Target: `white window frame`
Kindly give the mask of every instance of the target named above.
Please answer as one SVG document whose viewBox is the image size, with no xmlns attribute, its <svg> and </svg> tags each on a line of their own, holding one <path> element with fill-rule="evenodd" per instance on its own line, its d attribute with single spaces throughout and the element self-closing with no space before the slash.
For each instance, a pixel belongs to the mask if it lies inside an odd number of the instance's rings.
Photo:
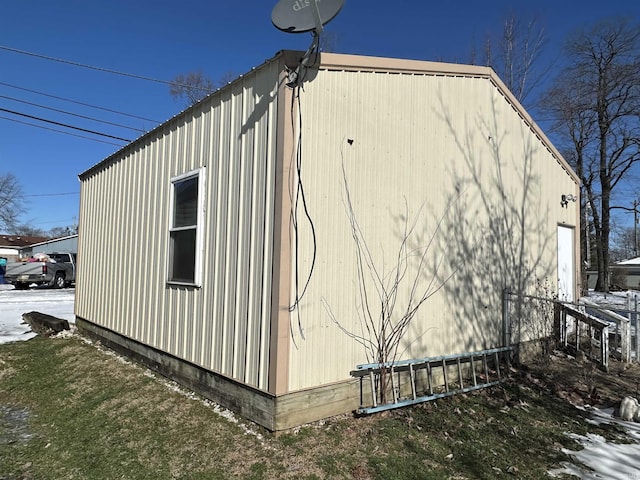
<svg viewBox="0 0 640 480">
<path fill-rule="evenodd" d="M 171 178 L 170 185 L 170 199 L 169 218 L 168 222 L 167 265 L 166 272 L 167 284 L 172 285 L 184 285 L 198 288 L 202 286 L 204 234 L 205 204 L 206 194 L 205 190 L 206 182 L 206 167 L 199 168 Z M 175 204 L 175 184 L 195 177 L 198 177 L 198 197 L 197 201 L 196 236 L 194 275 L 194 283 L 171 280 L 172 268 L 172 247 L 171 232 L 191 229 L 194 227 L 180 227 L 174 228 L 173 224 Z"/>
</svg>

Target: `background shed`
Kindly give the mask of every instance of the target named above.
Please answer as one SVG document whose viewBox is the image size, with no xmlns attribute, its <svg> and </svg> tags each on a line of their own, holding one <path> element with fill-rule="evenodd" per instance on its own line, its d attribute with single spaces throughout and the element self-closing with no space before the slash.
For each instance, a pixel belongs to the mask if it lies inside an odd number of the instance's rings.
<svg viewBox="0 0 640 480">
<path fill-rule="evenodd" d="M 78 234 L 56 238 L 41 242 L 31 245 L 31 254 L 42 253 L 77 253 L 78 243 Z"/>
</svg>

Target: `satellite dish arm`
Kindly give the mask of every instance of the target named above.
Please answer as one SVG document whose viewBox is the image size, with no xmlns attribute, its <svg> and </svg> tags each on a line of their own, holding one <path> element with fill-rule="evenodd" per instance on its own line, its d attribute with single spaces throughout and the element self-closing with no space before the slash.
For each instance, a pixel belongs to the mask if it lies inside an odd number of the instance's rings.
<svg viewBox="0 0 640 480">
<path fill-rule="evenodd" d="M 313 37 L 311 45 L 304 54 L 295 70 L 289 72 L 289 81 L 287 82 L 287 86 L 292 88 L 301 84 L 304 80 L 306 70 L 314 65 L 316 61 L 319 48 L 319 33 L 314 30 L 312 33 Z"/>
<path fill-rule="evenodd" d="M 323 23 L 320 14 L 318 3 L 319 0 L 313 0 L 312 14 L 313 14 L 315 25 L 315 31 L 317 35 L 321 34 L 323 30 Z"/>
</svg>

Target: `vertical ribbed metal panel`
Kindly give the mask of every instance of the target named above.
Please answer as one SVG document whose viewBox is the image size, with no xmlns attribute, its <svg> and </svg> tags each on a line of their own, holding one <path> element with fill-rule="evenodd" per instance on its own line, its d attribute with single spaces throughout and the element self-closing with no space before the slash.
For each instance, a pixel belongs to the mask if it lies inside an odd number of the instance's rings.
<svg viewBox="0 0 640 480">
<path fill-rule="evenodd" d="M 259 388 L 267 387 L 273 232 L 275 165 L 276 98 L 279 69 L 276 61 L 252 72 L 128 147 L 82 177 L 79 250 L 81 257 L 77 290 L 77 315 L 97 324 L 186 360 Z M 171 177 L 206 166 L 203 277 L 201 289 L 166 284 Z"/>
<path fill-rule="evenodd" d="M 472 245 L 465 253 L 455 240 L 496 227 L 490 224 L 493 209 L 513 205 L 523 194 L 523 157 L 529 158 L 531 171 L 527 174 L 532 183 L 524 215 L 541 219 L 531 231 L 523 262 L 539 262 L 540 272 L 553 280 L 554 252 L 545 240 L 554 234 L 557 222 L 575 223 L 575 211 L 559 208 L 559 191 L 574 192 L 577 185 L 488 77 L 339 71 L 322 71 L 299 92 L 301 98 L 302 180 L 316 236 L 315 243 L 301 207 L 298 212 L 300 224 L 295 233 L 299 246 L 298 254 L 292 253 L 293 270 L 304 283 L 312 267 L 313 250 L 318 249 L 310 283 L 299 310 L 304 338 L 297 326 L 297 312 L 291 318 L 296 346 L 290 349 L 289 389 L 295 390 L 347 379 L 353 366 L 367 361 L 363 347 L 330 320 L 329 309 L 342 327 L 356 335 L 366 335 L 357 317 L 362 305 L 358 293 L 355 249 L 346 212 L 342 172 L 344 166 L 357 221 L 382 277 L 391 273 L 403 235 L 403 226 L 417 218 L 414 237 L 408 246 L 415 251 L 430 243 L 423 289 L 438 267 L 436 285 L 458 271 L 447 284 L 425 303 L 398 350 L 400 359 L 468 351 L 499 343 L 501 330 L 500 285 L 486 285 L 486 272 L 462 268 L 466 253 L 474 266 L 483 264 L 474 258 L 482 245 Z M 398 306 L 404 306 L 411 284 L 399 292 Z M 380 303 L 376 296 L 370 300 L 375 312 Z M 430 240 L 442 218 L 439 234 Z M 474 292 L 474 287 L 484 287 L 483 291 Z M 480 336 L 476 325 L 485 329 Z"/>
</svg>

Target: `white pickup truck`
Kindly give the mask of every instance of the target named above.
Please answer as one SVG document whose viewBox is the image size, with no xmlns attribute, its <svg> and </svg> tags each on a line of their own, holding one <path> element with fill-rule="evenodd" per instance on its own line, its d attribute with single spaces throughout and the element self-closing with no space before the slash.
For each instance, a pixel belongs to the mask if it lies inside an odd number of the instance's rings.
<svg viewBox="0 0 640 480">
<path fill-rule="evenodd" d="M 63 288 L 75 282 L 76 266 L 76 253 L 50 253 L 23 261 L 8 263 L 6 268 L 5 281 L 14 285 L 16 289 L 27 289 L 30 284 L 45 285 L 56 288 Z"/>
</svg>

